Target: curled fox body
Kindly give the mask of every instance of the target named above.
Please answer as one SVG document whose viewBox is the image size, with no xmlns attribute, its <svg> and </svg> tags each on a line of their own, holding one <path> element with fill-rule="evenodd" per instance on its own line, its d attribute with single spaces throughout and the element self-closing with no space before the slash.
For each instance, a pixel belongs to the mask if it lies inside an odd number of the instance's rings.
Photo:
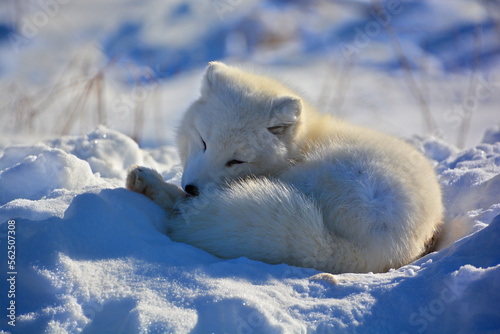
<svg viewBox="0 0 500 334">
<path fill-rule="evenodd" d="M 182 188 L 166 183 L 155 171 L 142 167 L 132 169 L 127 179 L 127 188 L 144 194 L 170 212 L 166 232 L 173 240 L 190 244 L 223 258 L 245 257 L 273 264 L 281 263 L 312 268 L 331 273 L 354 272 L 381 272 L 407 264 L 422 255 L 441 224 L 443 211 L 440 188 L 432 167 L 424 156 L 404 141 L 366 128 L 355 126 L 331 116 L 317 112 L 292 90 L 276 80 L 213 61 L 208 67 L 203 79 L 200 97 L 188 108 L 179 127 L 177 137 L 178 150 L 183 167 Z"/>
</svg>

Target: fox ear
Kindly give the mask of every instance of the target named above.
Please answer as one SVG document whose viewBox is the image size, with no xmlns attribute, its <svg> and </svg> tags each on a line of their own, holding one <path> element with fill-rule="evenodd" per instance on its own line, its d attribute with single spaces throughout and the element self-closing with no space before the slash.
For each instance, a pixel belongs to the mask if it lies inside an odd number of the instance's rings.
<svg viewBox="0 0 500 334">
<path fill-rule="evenodd" d="M 202 84 L 202 89 L 201 87 L 202 94 L 211 90 L 213 86 L 217 84 L 217 82 L 221 80 L 221 74 L 223 70 L 227 67 L 226 65 L 220 62 L 219 62 L 214 61 L 209 63 L 208 67 L 206 69 Z"/>
<path fill-rule="evenodd" d="M 302 100 L 299 98 L 291 96 L 286 96 L 278 99 L 274 101 L 273 105 L 272 112 L 271 126 L 267 128 L 272 134 L 276 135 L 280 135 L 284 133 L 289 129 L 293 127 L 298 123 L 303 106 L 302 104 Z"/>
</svg>

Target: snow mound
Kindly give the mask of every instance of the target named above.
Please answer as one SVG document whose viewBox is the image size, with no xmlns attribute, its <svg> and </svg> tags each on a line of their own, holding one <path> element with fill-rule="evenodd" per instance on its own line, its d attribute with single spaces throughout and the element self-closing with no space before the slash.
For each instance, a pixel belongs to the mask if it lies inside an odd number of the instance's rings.
<svg viewBox="0 0 500 334">
<path fill-rule="evenodd" d="M 94 185 L 97 181 L 94 176 L 88 163 L 79 159 L 75 156 L 56 148 L 51 148 L 44 144 L 34 146 L 12 147 L 6 149 L 0 160 L 0 187 L 2 191 L 0 195 L 0 204 L 4 204 L 16 198 L 33 199 L 39 199 L 50 194 L 58 189 L 74 190 L 89 185 Z"/>
<path fill-rule="evenodd" d="M 32 333 L 45 331 L 62 333 L 233 332 L 251 333 L 312 332 L 406 333 L 439 332 L 494 332 L 500 330 L 498 311 L 500 304 L 500 176 L 500 140 L 500 129 L 486 132 L 485 141 L 472 149 L 460 151 L 433 138 L 419 137 L 412 142 L 434 160 L 442 186 L 447 213 L 446 232 L 450 246 L 401 268 L 382 274 L 336 274 L 337 285 L 309 279 L 318 271 L 284 265 L 270 265 L 244 258 L 223 260 L 189 245 L 171 241 L 163 232 L 166 213 L 146 197 L 123 189 L 123 181 L 129 165 L 144 163 L 159 169 L 163 176 L 175 183 L 179 182 L 179 163 L 172 146 L 143 151 L 129 138 L 118 132 L 101 127 L 87 135 L 62 138 L 30 146 L 9 146 L 0 158 L 0 233 L 3 245 L 8 229 L 8 221 L 15 221 L 17 258 L 16 263 L 16 328 L 7 324 L 8 317 L 2 316 L 1 328 L 14 332 Z M 6 274 L 7 253 L 2 251 L 1 270 Z M 1 280 L 0 290 L 9 291 L 8 281 Z"/>
<path fill-rule="evenodd" d="M 68 137 L 51 141 L 49 145 L 53 147 L 57 147 L 83 160 L 87 161 L 94 173 L 99 173 L 101 177 L 123 179 L 126 177 L 126 169 L 133 164 L 142 164 L 143 162 L 141 151 L 137 144 L 130 138 L 124 135 L 119 132 L 108 129 L 103 126 L 100 126 L 95 130 L 83 137 Z"/>
</svg>

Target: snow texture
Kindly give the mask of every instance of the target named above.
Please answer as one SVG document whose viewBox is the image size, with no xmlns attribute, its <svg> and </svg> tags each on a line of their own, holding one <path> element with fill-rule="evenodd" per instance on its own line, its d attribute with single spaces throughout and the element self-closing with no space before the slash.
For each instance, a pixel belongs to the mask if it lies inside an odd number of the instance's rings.
<svg viewBox="0 0 500 334">
<path fill-rule="evenodd" d="M 500 130 L 488 130 L 484 142 L 471 149 L 454 153 L 440 141 L 430 138 L 414 138 L 413 142 L 436 161 L 447 207 L 446 233 L 465 237 L 436 253 L 431 254 L 411 264 L 384 274 L 345 274 L 336 276 L 337 285 L 309 279 L 317 271 L 283 265 L 270 265 L 246 259 L 223 260 L 186 244 L 172 242 L 162 232 L 167 214 L 144 196 L 125 190 L 119 186 L 129 164 L 150 162 L 173 182 L 179 183 L 177 160 L 169 166 L 156 161 L 149 150 L 140 150 L 135 142 L 115 131 L 101 127 L 86 136 L 66 137 L 36 145 L 7 147 L 1 157 L 0 183 L 3 187 L 0 214 L 2 239 L 6 239 L 8 219 L 15 219 L 16 245 L 18 250 L 16 292 L 17 315 L 16 332 L 142 332 L 344 332 L 452 332 L 473 333 L 499 330 L 500 280 L 500 142 L 491 140 L 500 136 Z M 7 260 L 3 254 L 2 271 L 7 273 Z M 3 279 L 0 291 L 8 291 L 7 281 Z M 4 317 L 2 328 L 8 328 Z"/>
</svg>

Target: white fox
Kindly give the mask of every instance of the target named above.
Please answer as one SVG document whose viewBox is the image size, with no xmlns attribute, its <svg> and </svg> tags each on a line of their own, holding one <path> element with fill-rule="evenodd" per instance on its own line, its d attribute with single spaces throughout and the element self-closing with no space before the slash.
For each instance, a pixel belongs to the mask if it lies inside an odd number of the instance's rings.
<svg viewBox="0 0 500 334">
<path fill-rule="evenodd" d="M 328 115 L 318 113 L 289 88 L 275 80 L 217 62 L 208 65 L 202 84 L 201 95 L 185 113 L 177 133 L 178 151 L 183 165 L 182 188 L 165 182 L 156 171 L 142 167 L 132 169 L 127 178 L 127 188 L 146 195 L 170 213 L 166 233 L 172 240 L 191 244 L 223 258 L 245 257 L 273 264 L 284 263 L 331 273 L 354 272 L 381 272 L 407 264 L 422 255 L 433 240 L 442 222 L 443 212 L 440 188 L 432 167 L 424 156 L 408 144 L 396 138 L 365 128 L 354 126 Z"/>
</svg>

